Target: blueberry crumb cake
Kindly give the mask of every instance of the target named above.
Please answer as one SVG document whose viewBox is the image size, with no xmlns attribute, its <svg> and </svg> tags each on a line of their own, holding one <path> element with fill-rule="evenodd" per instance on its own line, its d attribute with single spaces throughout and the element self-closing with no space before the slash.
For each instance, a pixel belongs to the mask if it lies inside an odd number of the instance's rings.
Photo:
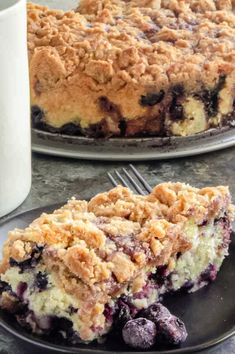
<svg viewBox="0 0 235 354">
<path fill-rule="evenodd" d="M 78 8 L 73 11 L 50 10 L 46 7 L 32 4 L 28 4 L 28 40 L 31 93 L 32 118 L 34 127 L 52 132 L 91 137 L 132 136 L 186 136 L 205 131 L 212 127 L 233 126 L 235 119 L 235 6 L 234 0 L 81 0 Z"/>
<path fill-rule="evenodd" d="M 3 258 L 0 265 L 0 308 L 14 315 L 20 324 L 32 332 L 41 335 L 60 335 L 66 343 L 75 344 L 79 342 L 88 343 L 94 340 L 101 340 L 103 336 L 114 330 L 121 331 L 124 341 L 129 345 L 140 348 L 147 348 L 161 341 L 177 345 L 186 339 L 187 333 L 183 323 L 158 302 L 164 294 L 181 290 L 193 292 L 214 280 L 224 258 L 228 253 L 231 231 L 231 223 L 235 213 L 228 188 L 221 186 L 198 189 L 182 183 L 163 183 L 155 187 L 149 195 L 141 196 L 133 194 L 129 189 L 119 186 L 107 192 L 97 195 L 88 202 L 73 198 L 64 206 L 50 214 L 43 214 L 24 229 L 16 229 L 10 232 L 3 251 Z"/>
</svg>

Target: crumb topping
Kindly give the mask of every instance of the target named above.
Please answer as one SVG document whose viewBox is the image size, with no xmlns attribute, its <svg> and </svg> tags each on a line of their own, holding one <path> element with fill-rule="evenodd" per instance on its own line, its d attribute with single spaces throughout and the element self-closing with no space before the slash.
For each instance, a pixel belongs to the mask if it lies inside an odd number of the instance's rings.
<svg viewBox="0 0 235 354">
<path fill-rule="evenodd" d="M 112 264 L 102 262 L 100 258 L 98 257 L 93 249 L 92 250 L 87 247 L 86 243 L 82 242 L 78 242 L 75 246 L 73 246 L 66 250 L 65 254 L 63 255 L 61 259 L 65 264 L 71 272 L 73 274 L 81 279 L 85 283 L 89 285 L 99 282 L 107 280 L 110 276 L 110 269 L 108 269 L 112 267 Z"/>
<path fill-rule="evenodd" d="M 77 11 L 64 12 L 59 10 L 51 10 L 42 6 L 28 4 L 28 43 L 30 55 L 31 67 L 37 66 L 37 80 L 34 84 L 38 93 L 44 92 L 71 84 L 78 73 L 87 75 L 87 85 L 94 91 L 100 91 L 103 85 L 113 86 L 117 90 L 129 83 L 147 85 L 151 85 L 157 81 L 158 91 L 168 86 L 187 81 L 189 85 L 196 85 L 196 81 L 207 82 L 207 86 L 214 86 L 220 74 L 225 73 L 231 73 L 234 69 L 235 49 L 234 45 L 235 27 L 234 1 L 216 0 L 169 0 L 142 1 L 136 0 L 129 1 L 113 0 L 90 0 L 81 2 Z M 43 65 L 46 59 L 47 65 Z"/>
</svg>

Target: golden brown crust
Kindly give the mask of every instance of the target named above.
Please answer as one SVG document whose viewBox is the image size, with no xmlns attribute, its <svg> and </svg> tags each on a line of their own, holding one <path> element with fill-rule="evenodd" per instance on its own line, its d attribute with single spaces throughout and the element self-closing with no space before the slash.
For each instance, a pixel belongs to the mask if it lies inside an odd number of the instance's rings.
<svg viewBox="0 0 235 354">
<path fill-rule="evenodd" d="M 126 134 L 131 135 L 146 131 L 152 134 L 160 134 L 162 114 L 165 114 L 165 129 L 170 129 L 173 134 L 187 135 L 221 123 L 223 117 L 233 113 L 232 102 L 225 113 L 219 108 L 220 115 L 216 115 L 209 123 L 204 122 L 201 127 L 191 127 L 189 132 L 184 128 L 171 127 L 166 109 L 172 99 L 172 88 L 182 84 L 188 95 L 205 89 L 212 89 L 218 84 L 220 76 L 234 77 L 235 48 L 234 44 L 235 28 L 234 5 L 232 1 L 195 0 L 145 1 L 134 0 L 130 1 L 112 0 L 91 0 L 82 1 L 77 11 L 64 12 L 57 10 L 52 10 L 32 4 L 28 4 L 28 43 L 30 59 L 31 93 L 32 105 L 37 105 L 44 111 L 46 123 L 58 128 L 68 123 L 79 124 L 86 134 L 87 127 L 105 120 L 110 135 L 118 133 L 117 119 L 124 119 L 127 125 Z M 165 93 L 164 99 L 158 104 L 148 106 L 140 104 L 140 98 L 152 92 L 159 93 L 162 89 Z M 115 105 L 115 116 L 108 105 L 108 113 L 100 103 L 100 97 L 104 97 Z M 235 81 L 234 79 L 226 92 L 234 99 L 235 95 Z"/>
</svg>

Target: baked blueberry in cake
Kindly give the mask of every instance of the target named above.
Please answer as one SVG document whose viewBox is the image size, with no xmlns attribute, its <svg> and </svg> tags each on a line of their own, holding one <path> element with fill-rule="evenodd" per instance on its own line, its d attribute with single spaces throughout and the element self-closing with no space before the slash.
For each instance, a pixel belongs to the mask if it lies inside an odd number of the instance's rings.
<svg viewBox="0 0 235 354">
<path fill-rule="evenodd" d="M 149 195 L 141 196 L 133 194 L 129 189 L 119 186 L 109 191 L 97 195 L 89 201 L 72 199 L 64 206 L 50 214 L 43 214 L 24 229 L 16 229 L 10 232 L 3 251 L 3 258 L 0 265 L 0 307 L 14 315 L 18 322 L 32 332 L 41 335 L 59 336 L 68 343 L 89 342 L 100 339 L 112 330 L 122 333 L 125 343 L 132 345 L 133 338 L 141 332 L 144 336 L 134 345 L 140 348 L 146 348 L 161 342 L 177 345 L 186 339 L 187 333 L 183 322 L 172 314 L 158 302 L 165 293 L 181 290 L 192 292 L 215 280 L 224 258 L 228 253 L 231 231 L 231 222 L 235 214 L 228 188 L 222 186 L 198 189 L 179 183 L 163 183 L 155 187 Z"/>
<path fill-rule="evenodd" d="M 186 136 L 205 131 L 210 128 L 233 124 L 235 117 L 235 24 L 234 1 L 228 0 L 81 0 L 77 10 L 66 12 L 32 4 L 28 4 L 28 39 L 31 92 L 32 118 L 34 127 L 54 132 L 72 135 L 84 135 L 90 137 L 133 136 L 167 136 L 171 135 Z"/>
</svg>

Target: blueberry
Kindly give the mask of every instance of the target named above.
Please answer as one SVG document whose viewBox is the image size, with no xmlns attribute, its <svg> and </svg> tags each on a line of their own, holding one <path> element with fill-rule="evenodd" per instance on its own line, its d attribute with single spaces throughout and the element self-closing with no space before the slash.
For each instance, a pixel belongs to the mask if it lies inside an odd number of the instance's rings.
<svg viewBox="0 0 235 354">
<path fill-rule="evenodd" d="M 207 225 L 208 224 L 208 220 L 203 220 L 198 226 L 202 227 Z"/>
<path fill-rule="evenodd" d="M 182 253 L 180 252 L 179 252 L 176 254 L 176 258 L 177 260 L 181 257 Z"/>
<path fill-rule="evenodd" d="M 182 120 L 184 117 L 184 112 L 183 107 L 178 101 L 178 97 L 183 96 L 184 94 L 184 89 L 182 85 L 175 85 L 172 90 L 172 101 L 169 110 L 170 115 L 172 120 Z"/>
<path fill-rule="evenodd" d="M 41 291 L 46 289 L 48 284 L 47 274 L 45 273 L 40 272 L 36 274 L 35 282 L 35 286 Z"/>
<path fill-rule="evenodd" d="M 69 314 L 72 315 L 78 312 L 78 308 L 74 308 L 71 304 L 68 309 Z"/>
<path fill-rule="evenodd" d="M 148 320 L 144 318 L 139 318 L 128 321 L 122 330 L 122 334 L 124 342 L 131 347 L 138 349 L 147 349 L 151 347 L 155 344 L 156 338 L 157 333 L 156 326 L 153 322 Z"/>
<path fill-rule="evenodd" d="M 107 304 L 106 303 L 104 311 L 104 315 L 106 319 L 108 322 L 112 322 L 113 316 L 114 311 L 112 307 L 111 307 Z"/>
<path fill-rule="evenodd" d="M 200 277 L 201 279 L 201 281 L 205 281 L 210 282 L 214 281 L 216 279 L 217 271 L 216 266 L 215 266 L 211 264 L 209 264 L 208 268 L 202 273 Z"/>
<path fill-rule="evenodd" d="M 81 133 L 81 129 L 79 125 L 77 124 L 72 123 L 68 123 L 64 125 L 59 129 L 61 131 L 58 131 L 62 134 L 69 135 L 80 135 Z"/>
<path fill-rule="evenodd" d="M 23 296 L 25 292 L 26 291 L 28 286 L 27 283 L 23 282 L 19 282 L 19 284 L 18 284 L 16 293 L 19 298 L 22 299 L 23 299 Z"/>
<path fill-rule="evenodd" d="M 126 304 L 123 303 L 119 308 L 116 319 L 115 323 L 116 322 L 118 322 L 119 327 L 123 328 L 126 323 L 132 319 L 130 307 Z"/>
<path fill-rule="evenodd" d="M 12 288 L 11 287 L 7 282 L 0 280 L 0 295 L 4 292 L 10 292 L 10 293 L 12 292 Z"/>
<path fill-rule="evenodd" d="M 204 102 L 205 108 L 208 114 L 208 116 L 215 116 L 217 112 L 218 108 L 218 92 L 215 90 L 209 90 L 205 89 L 205 90 L 201 92 L 199 96 Z"/>
<path fill-rule="evenodd" d="M 83 134 L 92 138 L 103 138 L 107 136 L 108 136 L 109 133 L 106 120 L 104 119 L 99 122 L 100 123 L 92 124 L 87 128 L 82 131 Z"/>
<path fill-rule="evenodd" d="M 13 291 L 11 285 L 4 281 L 0 280 L 0 296 L 5 292 L 11 297 L 13 301 L 6 304 L 6 307 L 7 311 L 14 313 L 16 312 L 19 306 L 19 300 L 16 293 L 14 292 Z"/>
<path fill-rule="evenodd" d="M 114 321 L 114 325 L 113 325 L 116 332 L 120 332 L 122 330 L 126 323 L 132 319 L 131 312 L 131 310 L 129 306 L 123 302 L 120 302 L 118 306 L 118 308 L 115 314 Z"/>
<path fill-rule="evenodd" d="M 150 107 L 155 105 L 161 102 L 163 99 L 165 95 L 165 92 L 162 90 L 158 91 L 160 92 L 154 93 L 149 93 L 146 95 L 142 95 L 140 99 L 140 104 L 143 106 L 150 106 Z"/>
<path fill-rule="evenodd" d="M 174 98 L 170 107 L 170 114 L 172 119 L 175 120 L 179 120 L 183 119 L 184 115 L 183 107 L 182 105 L 177 103 Z"/>
<path fill-rule="evenodd" d="M 52 320 L 52 330 L 54 334 L 58 333 L 62 333 L 64 337 L 68 340 L 74 336 L 73 324 L 72 321 L 68 320 L 67 318 L 59 317 L 55 316 Z"/>
<path fill-rule="evenodd" d="M 18 267 L 20 268 L 20 272 L 22 273 L 26 270 L 33 268 L 37 265 L 41 258 L 41 255 L 44 247 L 42 246 L 35 246 L 30 257 L 24 261 L 20 262 L 17 261 L 11 257 L 9 261 L 11 267 Z"/>
<path fill-rule="evenodd" d="M 47 131 L 51 133 L 57 134 L 59 133 L 69 135 L 79 135 L 81 134 L 81 130 L 79 125 L 72 123 L 68 123 L 64 125 L 60 128 L 56 128 L 49 125 L 44 122 L 45 115 L 44 111 L 37 106 L 32 106 L 31 109 L 31 115 L 32 123 L 33 127 L 39 129 Z"/>
<path fill-rule="evenodd" d="M 166 265 L 162 266 L 159 266 L 157 269 L 156 273 L 151 275 L 151 278 L 155 281 L 158 286 L 162 286 L 167 280 L 168 273 L 169 273 Z"/>
<path fill-rule="evenodd" d="M 177 345 L 185 341 L 187 337 L 187 331 L 184 324 L 180 319 L 175 316 L 171 315 L 170 317 L 161 319 L 158 322 L 156 327 L 157 327 L 158 334 L 161 336 L 161 340 L 166 344 L 170 344 Z"/>
<path fill-rule="evenodd" d="M 220 77 L 218 82 L 214 88 L 209 90 L 210 89 L 205 89 L 198 94 L 195 95 L 195 96 L 200 98 L 204 103 L 208 116 L 214 116 L 216 115 L 218 111 L 219 95 L 219 91 L 223 88 L 225 83 L 226 77 L 225 75 L 220 76 Z"/>
<path fill-rule="evenodd" d="M 19 282 L 17 287 L 16 292 L 13 292 L 11 285 L 6 282 L 0 280 L 0 297 L 4 291 L 5 292 L 7 293 L 11 299 L 11 301 L 7 301 L 6 303 L 2 303 L 2 308 L 7 310 L 9 313 L 16 314 L 24 313 L 27 307 L 27 305 L 22 301 L 23 299 L 24 292 L 26 291 L 27 287 L 27 283 L 23 282 Z"/>
<path fill-rule="evenodd" d="M 32 106 L 31 109 L 31 115 L 33 126 L 36 128 L 41 127 L 41 126 L 43 123 L 44 117 L 44 113 L 42 109 L 40 107 L 36 106 Z"/>
<path fill-rule="evenodd" d="M 172 89 L 172 93 L 173 97 L 178 98 L 176 97 L 183 96 L 185 92 L 184 87 L 182 84 L 179 84 L 175 85 Z"/>
<path fill-rule="evenodd" d="M 193 288 L 194 284 L 194 282 L 190 280 L 189 280 L 185 282 L 181 289 L 183 291 L 188 292 Z"/>
<path fill-rule="evenodd" d="M 73 323 L 69 320 L 67 318 L 61 317 L 62 318 L 57 317 L 53 320 L 56 322 L 56 327 L 60 330 L 62 330 L 66 332 L 70 332 L 73 325 Z"/>
<path fill-rule="evenodd" d="M 125 295 L 121 297 L 120 297 L 117 303 L 117 308 L 119 309 L 123 306 L 127 305 L 129 308 L 131 317 L 133 318 L 138 313 L 138 309 L 137 308 L 132 302 L 130 297 Z"/>
<path fill-rule="evenodd" d="M 125 136 L 127 128 L 127 124 L 125 120 L 123 119 L 122 118 L 119 122 L 119 126 L 118 127 L 120 131 L 120 135 L 123 136 Z"/>
<path fill-rule="evenodd" d="M 146 309 L 142 310 L 139 315 L 141 316 L 139 317 L 143 317 L 155 323 L 156 324 L 160 319 L 169 318 L 171 315 L 168 309 L 160 303 L 158 302 L 151 305 Z"/>
<path fill-rule="evenodd" d="M 27 330 L 30 331 L 32 331 L 32 326 L 34 326 L 34 328 L 37 328 L 36 320 L 33 312 L 31 311 L 25 311 L 25 313 L 21 314 L 17 314 L 16 317 L 18 323 Z"/>
<path fill-rule="evenodd" d="M 117 110 L 117 106 L 112 102 L 105 96 L 101 96 L 100 98 L 99 96 L 99 104 L 101 109 L 106 112 L 113 113 L 111 112 L 116 112 Z"/>
</svg>

